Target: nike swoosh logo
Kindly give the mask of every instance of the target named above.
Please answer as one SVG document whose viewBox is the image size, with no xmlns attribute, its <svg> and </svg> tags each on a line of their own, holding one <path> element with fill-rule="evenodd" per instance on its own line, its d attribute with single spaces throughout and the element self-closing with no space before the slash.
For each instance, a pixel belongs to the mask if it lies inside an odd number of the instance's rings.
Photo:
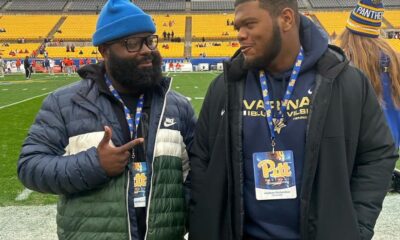
<svg viewBox="0 0 400 240">
<path fill-rule="evenodd" d="M 308 91 L 309 92 L 307 93 L 311 95 L 313 93 L 310 88 Z"/>
<path fill-rule="evenodd" d="M 171 123 L 164 122 L 164 127 L 170 127 L 176 124 L 176 122 L 169 122 Z"/>
</svg>

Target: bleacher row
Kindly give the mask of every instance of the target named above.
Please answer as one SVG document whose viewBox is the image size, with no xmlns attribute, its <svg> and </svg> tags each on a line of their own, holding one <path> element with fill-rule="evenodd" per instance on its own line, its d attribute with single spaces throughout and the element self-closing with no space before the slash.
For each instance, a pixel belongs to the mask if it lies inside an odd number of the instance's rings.
<svg viewBox="0 0 400 240">
<path fill-rule="evenodd" d="M 310 3 L 313 8 L 351 8 L 355 6 L 358 2 L 360 0 L 309 0 Z M 398 0 L 383 0 L 385 7 L 399 7 L 400 5 L 400 1 Z"/>
<path fill-rule="evenodd" d="M 92 35 L 95 30 L 98 15 L 4 15 L 0 17 L 0 28 L 5 31 L 0 33 L 0 40 L 7 41 L 15 41 L 21 38 L 31 41 L 35 41 L 42 40 L 46 38 L 61 39 L 64 41 L 91 41 Z M 191 18 L 191 25 L 192 31 L 191 38 L 198 40 L 230 40 L 235 39 L 236 35 L 233 25 L 234 16 L 233 13 L 227 14 L 193 14 L 189 15 L 181 14 L 151 14 L 157 29 L 157 33 L 162 40 L 170 40 L 183 41 L 185 38 L 186 24 L 187 18 Z M 345 26 L 349 13 L 348 11 L 316 11 L 314 12 L 307 12 L 307 15 L 314 16 L 330 35 L 334 32 L 339 33 Z M 383 28 L 393 29 L 400 29 L 400 10 L 386 10 L 384 16 Z"/>
<path fill-rule="evenodd" d="M 4 28 L 7 32 L 0 32 L 0 39 L 2 43 L 9 41 L 8 46 L 0 46 L 0 54 L 7 58 L 13 57 L 23 57 L 31 54 L 39 48 L 42 40 L 62 22 L 52 37 L 52 41 L 46 49 L 51 57 L 71 57 L 75 58 L 86 57 L 99 57 L 97 50 L 90 43 L 95 27 L 98 15 L 5 15 L 0 17 L 0 29 Z M 183 57 L 185 50 L 185 31 L 186 19 L 190 17 L 192 26 L 191 45 L 191 56 L 195 57 L 202 56 L 212 57 L 231 56 L 239 47 L 235 40 L 237 34 L 232 25 L 234 14 L 210 14 L 194 14 L 190 15 L 178 14 L 151 14 L 157 27 L 157 33 L 161 41 L 158 48 L 164 57 Z M 330 36 L 337 35 L 344 29 L 349 15 L 349 11 L 334 12 L 328 11 L 307 12 L 309 18 L 315 17 L 319 23 L 327 32 Z M 391 26 L 383 25 L 383 27 L 400 29 L 400 10 L 385 11 L 384 17 Z M 388 42 L 400 52 L 400 39 L 393 39 Z M 74 44 L 76 47 L 74 52 L 66 52 L 66 44 Z M 22 38 L 36 43 L 17 44 L 13 43 Z M 178 42 L 171 42 L 179 38 Z M 11 51 L 15 55 L 10 55 Z"/>
<path fill-rule="evenodd" d="M 0 10 L 7 12 L 18 11 L 78 11 L 82 12 L 89 11 L 96 12 L 100 11 L 106 0 L 0 0 Z M 190 10 L 195 11 L 232 11 L 234 8 L 234 0 L 193 0 L 189 1 L 183 0 L 172 0 L 168 1 L 162 0 L 133 0 L 136 4 L 146 11 L 185 11 L 188 5 Z M 350 8 L 354 7 L 358 0 L 298 0 L 300 10 L 301 9 L 305 9 L 309 6 L 313 8 Z M 400 0 L 385 0 L 384 2 L 386 7 L 400 7 Z"/>
</svg>

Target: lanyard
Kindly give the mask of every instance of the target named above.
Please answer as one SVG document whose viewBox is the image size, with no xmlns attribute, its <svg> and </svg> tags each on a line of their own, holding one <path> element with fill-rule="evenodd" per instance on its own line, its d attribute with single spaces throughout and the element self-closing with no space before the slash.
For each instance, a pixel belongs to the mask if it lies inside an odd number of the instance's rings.
<svg viewBox="0 0 400 240">
<path fill-rule="evenodd" d="M 272 152 L 274 152 L 275 144 L 275 135 L 274 124 L 272 116 L 272 110 L 270 102 L 270 97 L 268 92 L 267 79 L 265 73 L 262 69 L 259 74 L 260 74 L 260 83 L 262 91 L 263 98 L 266 115 L 267 120 L 270 132 L 272 149 Z M 282 119 L 286 113 L 287 105 L 290 99 L 294 89 L 295 84 L 299 74 L 304 57 L 303 47 L 302 46 L 295 62 L 290 79 L 287 89 L 284 96 L 282 105 L 279 111 L 279 115 Z"/>
<path fill-rule="evenodd" d="M 139 125 L 143 107 L 144 101 L 144 94 L 141 94 L 138 102 L 137 105 L 135 117 L 135 123 L 133 123 L 130 110 L 127 108 L 122 99 L 119 95 L 118 93 L 112 85 L 111 81 L 109 80 L 107 76 L 105 76 L 106 82 L 110 90 L 114 97 L 118 99 L 122 104 L 124 109 L 126 121 L 127 121 L 130 133 L 130 137 L 136 139 L 137 137 L 137 129 Z"/>
</svg>

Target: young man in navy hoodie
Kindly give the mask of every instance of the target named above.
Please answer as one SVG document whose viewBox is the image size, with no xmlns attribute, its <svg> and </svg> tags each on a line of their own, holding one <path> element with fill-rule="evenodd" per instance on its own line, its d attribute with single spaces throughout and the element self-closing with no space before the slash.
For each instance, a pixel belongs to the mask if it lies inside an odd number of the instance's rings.
<svg viewBox="0 0 400 240">
<path fill-rule="evenodd" d="M 344 239 L 372 239 L 375 222 L 379 214 L 395 163 L 398 157 L 391 135 L 372 88 L 364 74 L 349 65 L 341 49 L 328 45 L 328 38 L 314 23 L 298 13 L 297 0 L 235 0 L 235 26 L 241 48 L 230 60 L 224 63 L 224 73 L 217 77 L 210 86 L 203 105 L 196 128 L 194 144 L 191 150 L 191 170 L 190 239 Z"/>
</svg>

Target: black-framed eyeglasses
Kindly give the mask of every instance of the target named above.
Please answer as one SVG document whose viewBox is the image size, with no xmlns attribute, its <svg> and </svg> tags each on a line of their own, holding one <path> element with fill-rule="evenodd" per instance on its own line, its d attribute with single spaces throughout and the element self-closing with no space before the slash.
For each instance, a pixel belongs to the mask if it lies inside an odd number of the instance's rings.
<svg viewBox="0 0 400 240">
<path fill-rule="evenodd" d="M 128 52 L 137 52 L 141 50 L 143 46 L 144 42 L 150 50 L 154 50 L 157 48 L 158 42 L 158 35 L 148 35 L 150 36 L 142 37 L 131 37 L 121 40 L 112 41 L 107 43 L 108 44 L 113 44 L 119 42 L 120 42 L 125 45 L 126 48 Z"/>
</svg>

